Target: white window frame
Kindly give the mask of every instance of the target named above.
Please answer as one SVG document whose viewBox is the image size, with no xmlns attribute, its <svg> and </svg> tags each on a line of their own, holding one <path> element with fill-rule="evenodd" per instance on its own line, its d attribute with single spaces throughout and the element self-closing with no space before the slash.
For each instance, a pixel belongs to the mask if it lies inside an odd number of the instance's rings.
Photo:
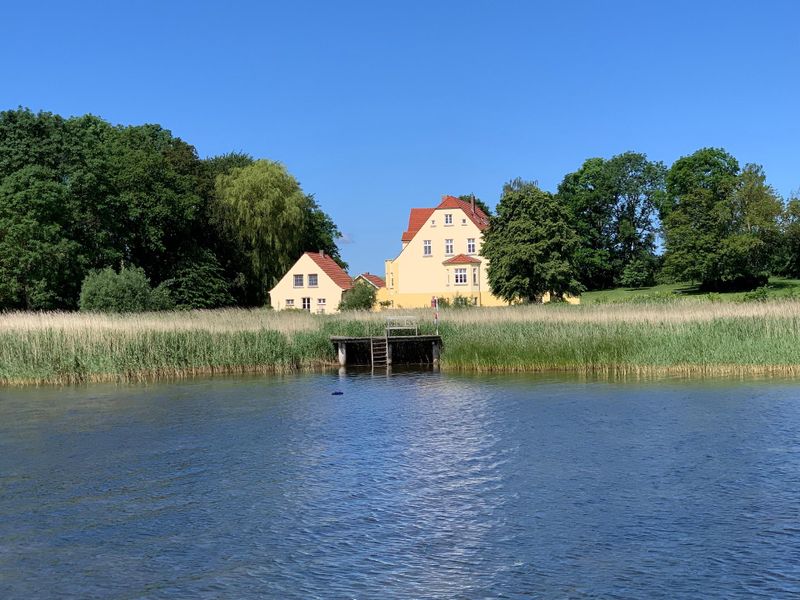
<svg viewBox="0 0 800 600">
<path fill-rule="evenodd" d="M 317 288 L 318 286 L 318 274 L 314 273 L 315 274 L 309 274 L 307 275 L 308 287 L 311 288 Z M 314 282 L 312 285 L 312 276 L 314 278 Z"/>
<path fill-rule="evenodd" d="M 304 275 L 300 274 L 294 274 L 293 277 L 293 287 L 296 288 L 303 288 L 304 286 Z M 298 282 L 298 277 L 299 279 L 299 285 Z"/>
<path fill-rule="evenodd" d="M 452 226 L 453 222 L 453 215 L 449 213 L 446 213 L 444 217 L 444 225 L 447 226 Z"/>
<path fill-rule="evenodd" d="M 432 256 L 432 241 L 430 240 L 423 240 L 423 256 Z"/>
<path fill-rule="evenodd" d="M 456 267 L 454 270 L 454 279 L 455 285 L 467 285 L 467 271 L 466 267 Z"/>
<path fill-rule="evenodd" d="M 445 239 L 445 256 L 449 256 L 453 255 L 454 247 L 453 239 Z"/>
<path fill-rule="evenodd" d="M 479 268 L 477 267 L 473 267 L 472 271 L 473 279 L 473 285 L 478 285 L 479 283 Z"/>
<path fill-rule="evenodd" d="M 432 219 L 430 224 L 432 228 L 433 227 L 436 227 L 436 220 L 434 219 Z"/>
<path fill-rule="evenodd" d="M 327 306 L 326 299 L 327 298 L 317 298 L 317 314 L 324 314 Z"/>
<path fill-rule="evenodd" d="M 466 218 L 462 218 L 462 223 L 461 221 L 462 226 L 466 226 L 467 224 L 467 220 Z"/>
<path fill-rule="evenodd" d="M 294 308 L 294 299 L 286 299 L 285 302 L 285 307 L 288 308 Z"/>
<path fill-rule="evenodd" d="M 475 238 L 468 238 L 467 241 L 467 254 L 475 254 L 476 252 L 476 242 Z"/>
<path fill-rule="evenodd" d="M 311 310 L 311 298 L 309 297 L 305 297 L 301 298 L 302 308 L 302 309 L 307 311 L 310 312 Z"/>
</svg>

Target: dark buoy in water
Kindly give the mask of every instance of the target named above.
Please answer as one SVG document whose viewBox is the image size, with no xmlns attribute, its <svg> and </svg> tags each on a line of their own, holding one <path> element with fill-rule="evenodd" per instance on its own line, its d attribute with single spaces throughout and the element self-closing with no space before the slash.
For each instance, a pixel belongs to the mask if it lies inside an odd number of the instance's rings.
<svg viewBox="0 0 800 600">
<path fill-rule="evenodd" d="M 335 391 L 330 394 L 336 396 L 343 395 L 343 392 L 341 391 Z"/>
</svg>

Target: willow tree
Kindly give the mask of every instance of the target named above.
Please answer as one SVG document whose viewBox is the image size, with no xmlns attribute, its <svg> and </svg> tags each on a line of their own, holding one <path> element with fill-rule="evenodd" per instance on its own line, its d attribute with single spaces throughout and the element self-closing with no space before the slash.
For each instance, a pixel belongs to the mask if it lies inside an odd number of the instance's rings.
<svg viewBox="0 0 800 600">
<path fill-rule="evenodd" d="M 280 162 L 258 159 L 251 164 L 219 175 L 216 180 L 216 220 L 236 242 L 249 261 L 253 283 L 257 289 L 255 296 L 257 301 L 263 302 L 267 292 L 291 266 L 305 250 L 323 250 L 340 260 L 335 241 L 340 235 L 330 217 L 323 212 L 311 196 L 304 193 L 299 183 Z"/>
</svg>

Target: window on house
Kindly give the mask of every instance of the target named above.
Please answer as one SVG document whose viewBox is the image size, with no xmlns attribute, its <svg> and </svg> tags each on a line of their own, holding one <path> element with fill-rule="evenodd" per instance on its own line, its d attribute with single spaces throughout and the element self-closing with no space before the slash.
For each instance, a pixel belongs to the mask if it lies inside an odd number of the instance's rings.
<svg viewBox="0 0 800 600">
<path fill-rule="evenodd" d="M 453 221 L 453 217 L 452 214 L 445 214 L 445 225 L 452 225 Z"/>
<path fill-rule="evenodd" d="M 309 297 L 305 297 L 303 298 L 302 299 L 302 309 L 310 312 L 311 308 L 311 298 Z"/>
<path fill-rule="evenodd" d="M 390 275 L 390 285 L 389 287 L 393 289 L 394 287 L 394 275 L 392 272 Z"/>
<path fill-rule="evenodd" d="M 308 287 L 317 287 L 318 285 L 318 275 L 316 274 L 309 274 L 308 277 Z"/>
<path fill-rule="evenodd" d="M 475 238 L 468 238 L 467 241 L 467 253 L 470 254 L 474 254 L 476 250 Z"/>
<path fill-rule="evenodd" d="M 436 222 L 435 219 L 432 219 L 431 222 L 431 227 L 435 227 L 436 226 Z"/>
<path fill-rule="evenodd" d="M 431 256 L 432 254 L 432 249 L 431 240 L 424 240 L 423 243 L 423 255 L 426 256 Z"/>
<path fill-rule="evenodd" d="M 295 304 L 294 303 L 294 299 L 287 299 L 285 302 L 285 307 L 288 308 L 294 308 Z"/>
<path fill-rule="evenodd" d="M 462 218 L 462 226 L 467 224 L 467 222 L 466 218 Z"/>
<path fill-rule="evenodd" d="M 467 282 L 467 268 L 455 268 L 454 272 L 455 274 L 455 285 L 465 285 Z"/>
<path fill-rule="evenodd" d="M 453 253 L 453 239 L 446 239 L 445 242 L 445 254 L 448 255 L 452 255 Z"/>
<path fill-rule="evenodd" d="M 294 275 L 294 280 L 293 278 L 294 284 L 292 285 L 296 288 L 300 288 L 303 287 L 303 276 L 302 274 L 300 275 Z"/>
<path fill-rule="evenodd" d="M 479 281 L 479 272 L 478 268 L 474 268 L 472 269 L 473 281 L 473 285 L 478 285 Z"/>
<path fill-rule="evenodd" d="M 324 298 L 318 298 L 317 301 L 317 313 L 319 314 L 323 314 L 325 313 L 326 305 L 326 299 Z"/>
</svg>

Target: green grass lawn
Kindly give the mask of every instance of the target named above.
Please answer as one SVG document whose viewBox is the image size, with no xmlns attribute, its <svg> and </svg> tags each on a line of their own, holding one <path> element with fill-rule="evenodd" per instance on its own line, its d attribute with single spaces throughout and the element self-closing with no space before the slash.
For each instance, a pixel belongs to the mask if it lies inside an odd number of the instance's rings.
<svg viewBox="0 0 800 600">
<path fill-rule="evenodd" d="M 698 290 L 697 286 L 686 283 L 679 283 L 675 284 L 666 284 L 643 288 L 618 288 L 606 290 L 586 292 L 581 297 L 582 304 L 635 302 L 640 301 L 688 298 L 707 299 L 711 298 L 721 301 L 743 301 L 746 292 L 730 292 L 710 294 Z M 794 297 L 800 297 L 800 279 L 792 279 L 780 277 L 771 277 L 768 286 L 768 297 L 776 299 Z"/>
</svg>

